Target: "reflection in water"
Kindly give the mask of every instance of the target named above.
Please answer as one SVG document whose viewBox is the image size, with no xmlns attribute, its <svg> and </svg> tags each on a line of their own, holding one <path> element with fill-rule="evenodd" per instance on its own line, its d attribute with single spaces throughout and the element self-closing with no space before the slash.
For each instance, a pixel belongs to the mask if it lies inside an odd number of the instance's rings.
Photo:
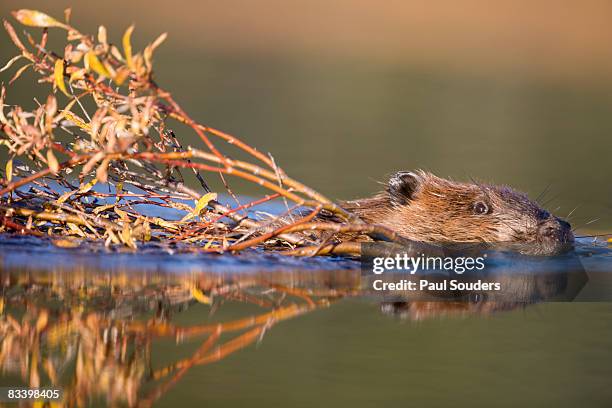
<svg viewBox="0 0 612 408">
<path fill-rule="evenodd" d="M 178 274 L 134 272 L 86 272 L 84 268 L 39 272 L 17 270 L 1 273 L 2 299 L 0 362 L 5 382 L 19 378 L 23 386 L 36 387 L 55 386 L 64 389 L 64 406 L 80 406 L 101 399 L 107 404 L 127 404 L 131 406 L 149 406 L 171 389 L 191 368 L 219 361 L 243 348 L 258 342 L 278 323 L 330 305 L 344 297 L 373 296 L 369 282 L 357 270 L 329 271 L 258 272 L 237 274 L 207 273 Z M 431 301 L 418 294 L 410 298 L 394 293 L 395 300 L 381 302 L 383 312 L 418 320 L 441 316 L 490 314 L 495 311 L 523 307 L 528 303 L 549 299 L 566 287 L 555 282 L 539 284 L 516 274 L 512 287 L 520 301 L 498 301 L 474 292 L 443 301 Z M 167 356 L 156 354 L 154 345 L 168 340 L 174 341 L 182 356 L 166 362 Z M 525 288 L 537 292 L 538 296 L 524 296 Z M 196 319 L 182 319 L 185 314 L 195 315 Z"/>
<path fill-rule="evenodd" d="M 2 317 L 0 321 L 1 347 L 0 362 L 5 376 L 18 376 L 28 387 L 59 386 L 64 390 L 64 405 L 78 407 L 103 396 L 109 404 L 126 403 L 131 406 L 148 406 L 167 392 L 191 367 L 215 362 L 259 340 L 277 323 L 328 305 L 341 297 L 353 294 L 356 275 L 341 272 L 334 274 L 332 283 L 329 275 L 301 277 L 295 273 L 260 277 L 251 275 L 223 278 L 219 275 L 169 276 L 130 273 L 108 274 L 103 273 L 81 274 L 68 271 L 64 273 L 19 273 L 2 275 Z M 258 307 L 256 312 L 245 316 L 216 322 L 181 325 L 173 323 L 174 317 L 200 302 L 209 305 L 209 313 L 214 314 L 229 303 L 245 303 Z M 201 345 L 187 357 L 158 368 L 153 363 L 152 345 L 164 339 L 174 339 L 179 346 L 192 339 L 200 339 Z"/>
</svg>

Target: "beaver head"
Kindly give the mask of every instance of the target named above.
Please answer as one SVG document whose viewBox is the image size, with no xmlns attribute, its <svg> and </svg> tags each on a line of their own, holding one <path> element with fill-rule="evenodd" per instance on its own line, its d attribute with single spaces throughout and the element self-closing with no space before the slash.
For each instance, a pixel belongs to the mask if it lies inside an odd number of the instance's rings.
<svg viewBox="0 0 612 408">
<path fill-rule="evenodd" d="M 554 253 L 565 247 L 574 240 L 570 224 L 546 211 L 524 194 L 506 186 L 498 186 L 473 182 L 469 183 L 457 182 L 441 178 L 424 171 L 399 172 L 391 176 L 386 186 L 386 191 L 367 199 L 345 202 L 346 208 L 361 217 L 364 221 L 385 226 L 395 231 L 407 239 L 426 242 L 507 243 L 522 243 L 534 249 L 531 253 Z"/>
</svg>

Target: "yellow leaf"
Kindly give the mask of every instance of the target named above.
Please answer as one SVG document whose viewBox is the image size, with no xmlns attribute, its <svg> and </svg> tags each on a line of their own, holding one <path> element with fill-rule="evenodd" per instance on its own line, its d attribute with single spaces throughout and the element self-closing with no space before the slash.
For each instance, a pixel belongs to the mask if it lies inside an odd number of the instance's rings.
<svg viewBox="0 0 612 408">
<path fill-rule="evenodd" d="M 118 86 L 122 85 L 129 76 L 130 72 L 130 70 L 124 66 L 123 66 L 119 68 L 118 68 L 114 77 L 113 76 L 113 80 Z"/>
<path fill-rule="evenodd" d="M 109 205 L 104 205 L 96 207 L 92 212 L 97 215 L 97 214 L 113 207 L 114 207 L 114 204 L 107 204 Z"/>
<path fill-rule="evenodd" d="M 78 98 L 74 98 L 67 104 L 63 110 L 60 110 L 60 114 L 55 117 L 54 119 L 54 123 L 56 123 L 60 121 L 64 118 L 66 117 L 65 112 L 70 112 L 70 111 L 72 107 L 77 101 Z"/>
<path fill-rule="evenodd" d="M 47 159 L 48 165 L 50 169 L 53 174 L 57 174 L 59 170 L 60 167 L 56 157 L 51 149 L 50 149 L 48 150 L 47 151 Z"/>
<path fill-rule="evenodd" d="M 86 131 L 89 133 L 91 130 L 91 126 L 78 117 L 68 110 L 67 111 L 66 109 L 61 111 L 61 112 L 65 118 L 72 122 L 77 126 Z"/>
<path fill-rule="evenodd" d="M 11 159 L 7 162 L 6 167 L 6 176 L 7 182 L 9 182 L 10 183 L 12 179 L 13 165 L 13 160 Z"/>
<path fill-rule="evenodd" d="M 43 13 L 36 10 L 24 9 L 12 12 L 13 16 L 21 23 L 28 26 L 39 27 L 58 27 L 66 29 L 70 29 L 70 27 L 66 25 Z"/>
<path fill-rule="evenodd" d="M 210 192 L 201 197 L 197 202 L 194 211 L 197 215 L 198 214 L 207 206 L 209 202 L 217 199 L 217 193 L 211 192 Z"/>
<path fill-rule="evenodd" d="M 82 184 L 78 190 L 76 191 L 68 191 L 63 194 L 58 199 L 56 202 L 58 204 L 62 204 L 76 192 L 83 194 L 89 191 L 96 184 L 97 180 L 95 178 L 86 184 Z"/>
<path fill-rule="evenodd" d="M 85 57 L 86 68 L 92 70 L 101 76 L 110 78 L 111 76 L 107 69 L 100 61 L 93 51 L 89 50 Z"/>
<path fill-rule="evenodd" d="M 128 67 L 132 70 L 134 70 L 134 66 L 132 58 L 132 56 L 131 35 L 134 29 L 134 25 L 131 25 L 125 32 L 122 39 L 126 60 Z"/>
<path fill-rule="evenodd" d="M 68 191 L 66 192 L 60 196 L 56 202 L 57 204 L 61 204 L 65 202 L 74 192 L 75 191 Z"/>
<path fill-rule="evenodd" d="M 62 59 L 58 59 L 55 63 L 54 72 L 54 80 L 55 84 L 66 96 L 71 97 L 68 93 L 65 85 L 63 75 L 64 77 L 64 62 Z"/>
<path fill-rule="evenodd" d="M 192 212 L 186 215 L 181 221 L 184 222 L 190 219 L 199 215 L 204 208 L 208 205 L 210 201 L 217 199 L 217 193 L 211 192 L 202 196 L 196 203 L 195 207 Z"/>
<path fill-rule="evenodd" d="M 86 70 L 84 69 L 78 69 L 70 74 L 69 82 L 72 83 L 72 82 L 84 79 L 85 77 Z"/>
<path fill-rule="evenodd" d="M 194 298 L 199 302 L 204 304 L 208 304 L 208 305 L 212 304 L 212 299 L 204 294 L 201 290 L 195 287 L 191 287 L 191 293 Z"/>
<path fill-rule="evenodd" d="M 179 228 L 175 225 L 158 217 L 155 217 L 151 219 L 152 223 L 166 229 L 173 230 L 178 230 Z"/>
<path fill-rule="evenodd" d="M 79 190 L 77 191 L 81 194 L 83 194 L 91 190 L 96 183 L 97 183 L 97 179 L 94 178 L 88 183 L 84 185 L 80 186 Z"/>
</svg>

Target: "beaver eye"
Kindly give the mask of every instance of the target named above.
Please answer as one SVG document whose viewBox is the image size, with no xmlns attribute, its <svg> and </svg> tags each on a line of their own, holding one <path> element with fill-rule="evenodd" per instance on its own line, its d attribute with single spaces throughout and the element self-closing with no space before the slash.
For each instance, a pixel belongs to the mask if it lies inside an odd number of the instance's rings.
<svg viewBox="0 0 612 408">
<path fill-rule="evenodd" d="M 488 213 L 489 209 L 487 205 L 483 202 L 476 202 L 473 207 L 474 213 L 480 215 Z"/>
</svg>

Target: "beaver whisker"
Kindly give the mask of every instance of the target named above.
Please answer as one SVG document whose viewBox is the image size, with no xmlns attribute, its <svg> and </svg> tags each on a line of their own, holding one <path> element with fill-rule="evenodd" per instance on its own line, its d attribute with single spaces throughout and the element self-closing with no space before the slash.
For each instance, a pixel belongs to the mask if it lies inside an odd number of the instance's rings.
<svg viewBox="0 0 612 408">
<path fill-rule="evenodd" d="M 570 217 L 580 205 L 576 205 L 578 206 L 575 206 L 573 210 L 571 210 L 569 214 L 568 213 L 566 217 L 564 218 L 569 221 Z"/>
<path fill-rule="evenodd" d="M 552 184 L 553 183 L 548 183 L 548 184 L 540 194 L 535 198 L 535 202 L 539 203 L 539 204 L 543 205 L 545 204 L 541 204 L 539 200 L 543 199 L 546 194 L 549 190 Z"/>
<path fill-rule="evenodd" d="M 593 219 L 572 229 L 572 233 L 573 232 L 579 229 L 591 224 L 600 220 L 600 218 L 596 218 L 594 219 Z"/>
<path fill-rule="evenodd" d="M 557 194 L 553 196 L 549 199 L 542 203 L 541 204 L 542 207 L 544 207 L 551 203 L 553 201 L 557 199 L 560 195 L 560 193 Z"/>
</svg>

